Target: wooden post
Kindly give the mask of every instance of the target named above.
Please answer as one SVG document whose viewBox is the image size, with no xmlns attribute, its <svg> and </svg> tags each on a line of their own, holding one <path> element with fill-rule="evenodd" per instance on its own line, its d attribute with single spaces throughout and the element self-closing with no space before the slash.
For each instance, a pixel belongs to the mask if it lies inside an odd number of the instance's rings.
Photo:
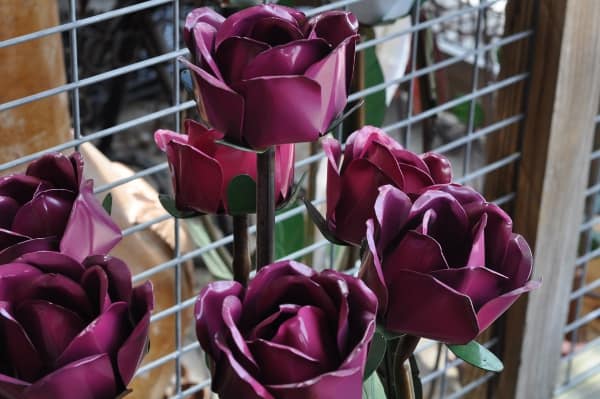
<svg viewBox="0 0 600 399">
<path fill-rule="evenodd" d="M 594 130 L 594 122 L 600 96 L 600 27 L 596 24 L 600 17 L 600 3 L 596 0 L 538 0 L 538 7 L 533 7 L 533 2 L 509 2 L 507 19 L 525 20 L 533 18 L 537 21 L 529 86 L 521 148 L 522 158 L 517 170 L 517 195 L 514 207 L 515 230 L 528 239 L 535 253 L 535 275 L 544 279 L 542 288 L 517 302 L 505 318 L 503 357 L 506 367 L 497 387 L 497 399 L 525 398 L 530 399 L 547 399 L 552 397 L 560 364 L 560 350 L 573 275 L 589 165 L 589 158 Z M 510 134 L 498 139 L 505 152 L 519 149 L 519 136 Z M 517 106 L 509 104 L 517 93 L 508 91 L 500 95 L 501 113 Z M 502 66 L 510 69 L 521 66 L 527 51 L 525 47 L 519 49 L 516 57 Z"/>
</svg>

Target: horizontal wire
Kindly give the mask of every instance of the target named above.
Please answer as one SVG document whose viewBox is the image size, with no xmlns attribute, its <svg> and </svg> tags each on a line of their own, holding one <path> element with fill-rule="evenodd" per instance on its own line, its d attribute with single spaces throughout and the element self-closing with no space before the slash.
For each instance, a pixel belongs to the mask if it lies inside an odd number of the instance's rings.
<svg viewBox="0 0 600 399">
<path fill-rule="evenodd" d="M 569 390 L 573 387 L 581 383 L 587 379 L 600 373 L 600 362 L 594 366 L 581 373 L 580 373 L 569 379 L 569 383 L 562 385 L 555 390 L 554 393 L 555 396 L 558 396 L 565 392 Z"/>
<path fill-rule="evenodd" d="M 563 328 L 563 333 L 567 334 L 568 333 L 594 320 L 600 316 L 600 307 L 588 313 L 584 316 L 570 323 Z"/>
<path fill-rule="evenodd" d="M 94 190 L 95 194 L 100 193 L 125 184 L 138 179 L 157 173 L 164 171 L 168 169 L 168 163 L 166 161 L 151 167 L 135 173 L 132 175 L 122 179 L 116 180 L 110 183 L 99 186 Z"/>
<path fill-rule="evenodd" d="M 151 220 L 131 226 L 122 230 L 122 234 L 124 237 L 141 231 L 154 225 L 162 222 L 172 218 L 171 214 L 165 214 Z"/>
<path fill-rule="evenodd" d="M 458 391 L 448 396 L 444 396 L 444 399 L 457 399 L 462 397 L 466 394 L 478 387 L 484 384 L 490 380 L 495 377 L 495 374 L 491 372 L 487 372 L 487 373 L 458 390 Z"/>
<path fill-rule="evenodd" d="M 120 16 L 122 16 L 173 2 L 178 0 L 151 0 L 133 5 L 124 7 L 74 21 L 55 26 L 5 40 L 0 41 L 0 48 L 6 47 L 32 40 L 38 39 L 52 34 L 64 32 L 100 22 Z"/>
<path fill-rule="evenodd" d="M 580 347 L 578 347 L 573 351 L 566 355 L 562 357 L 561 358 L 561 362 L 565 362 L 568 361 L 574 357 L 576 357 L 597 346 L 600 346 L 600 336 L 599 336 L 588 342 L 587 342 Z"/>
<path fill-rule="evenodd" d="M 174 351 L 150 362 L 146 364 L 138 369 L 135 375 L 140 375 L 145 373 L 170 361 L 174 360 L 178 357 L 180 357 L 186 353 L 200 348 L 200 344 L 197 341 L 184 346 L 179 350 Z"/>
<path fill-rule="evenodd" d="M 569 299 L 571 301 L 581 297 L 599 288 L 600 288 L 600 279 L 595 280 L 589 284 L 585 285 L 574 291 L 570 294 Z"/>
</svg>

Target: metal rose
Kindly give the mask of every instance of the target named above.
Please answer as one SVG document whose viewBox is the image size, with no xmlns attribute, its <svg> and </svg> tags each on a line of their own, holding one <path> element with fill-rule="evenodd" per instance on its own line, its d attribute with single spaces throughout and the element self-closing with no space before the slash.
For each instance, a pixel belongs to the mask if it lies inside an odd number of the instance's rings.
<svg viewBox="0 0 600 399">
<path fill-rule="evenodd" d="M 331 11 L 309 19 L 301 12 L 288 7 L 266 4 L 247 8 L 232 15 L 226 19 L 208 8 L 197 8 L 187 15 L 184 31 L 184 40 L 191 53 L 192 63 L 183 60 L 191 71 L 195 84 L 196 98 L 201 116 L 216 129 L 223 132 L 228 140 L 255 148 L 264 148 L 272 145 L 312 141 L 327 130 L 330 124 L 344 109 L 353 70 L 358 23 L 350 12 Z"/>
<path fill-rule="evenodd" d="M 328 227 L 335 237 L 350 244 L 359 245 L 365 236 L 365 222 L 374 216 L 373 206 L 378 193 L 378 187 L 387 184 L 392 184 L 407 193 L 414 194 L 429 186 L 440 183 L 450 183 L 452 176 L 450 161 L 443 156 L 433 153 L 418 155 L 406 149 L 380 129 L 372 126 L 366 126 L 349 136 L 342 156 L 341 144 L 336 140 L 331 138 L 323 139 L 322 144 L 328 159 L 327 192 L 327 212 L 326 216 Z"/>
<path fill-rule="evenodd" d="M 215 142 L 223 138 L 223 134 L 215 130 L 209 130 L 202 125 L 191 120 L 185 120 L 185 135 L 166 130 L 158 130 L 155 134 L 155 142 L 161 150 L 167 153 L 175 194 L 176 205 L 181 210 L 193 210 L 206 213 L 228 213 L 227 192 L 230 181 L 237 176 L 244 174 L 249 176 L 256 182 L 256 153 L 237 149 Z M 291 193 L 294 180 L 294 146 L 290 144 L 277 146 L 275 153 L 275 199 L 278 204 L 288 199 Z"/>
<path fill-rule="evenodd" d="M 223 399 L 276 399 L 335 398 L 361 399 L 363 375 L 368 347 L 374 333 L 377 301 L 374 295 L 363 282 L 353 277 L 330 270 L 319 273 L 302 264 L 290 260 L 263 267 L 245 290 L 238 282 L 222 281 L 209 284 L 200 294 L 195 307 L 197 337 L 202 347 L 211 358 L 212 388 Z"/>
<path fill-rule="evenodd" d="M 59 153 L 53 153 L 45 156 L 31 163 L 24 174 L 16 174 L 0 177 L 0 264 L 11 261 L 23 253 L 42 250 L 58 250 L 80 261 L 90 254 L 106 254 L 121 240 L 121 231 L 105 211 L 93 194 L 93 184 L 92 180 L 82 181 L 83 163 L 80 153 L 75 153 L 68 157 Z"/>
<path fill-rule="evenodd" d="M 41 251 L 28 253 L 11 263 L 0 265 L 0 397 L 4 399 L 112 399 L 124 392 L 147 349 L 150 314 L 153 307 L 153 291 L 150 281 L 133 289 L 128 267 L 120 260 L 102 255 L 88 257 L 81 263 L 62 253 Z"/>
<path fill-rule="evenodd" d="M 371 255 L 363 265 L 360 276 L 376 294 L 380 304 L 378 317 L 388 330 L 433 339 L 452 344 L 466 344 L 489 326 L 524 293 L 538 287 L 540 282 L 530 281 L 532 270 L 532 252 L 523 237 L 512 232 L 512 222 L 509 216 L 495 204 L 486 202 L 482 196 L 472 189 L 464 186 L 451 184 L 434 186 L 424 191 L 414 202 L 402 191 L 390 185 L 382 186 L 375 204 L 375 218 L 367 221 L 367 240 Z"/>
</svg>

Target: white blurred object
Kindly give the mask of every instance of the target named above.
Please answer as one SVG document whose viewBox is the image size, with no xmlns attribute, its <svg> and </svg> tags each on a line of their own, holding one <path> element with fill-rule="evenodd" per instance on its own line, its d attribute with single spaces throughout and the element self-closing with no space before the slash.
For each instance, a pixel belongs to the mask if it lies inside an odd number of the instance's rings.
<svg viewBox="0 0 600 399">
<path fill-rule="evenodd" d="M 409 13 L 414 0 L 364 0 L 349 6 L 350 11 L 353 12 L 361 23 L 369 25 L 373 25 L 379 22 L 386 21 L 392 21 Z"/>
<path fill-rule="evenodd" d="M 404 76 L 410 56 L 411 38 L 411 34 L 407 33 L 395 38 L 386 41 L 376 46 L 376 54 L 383 72 L 384 78 L 386 82 L 399 79 Z M 392 24 L 374 27 L 376 38 L 380 38 L 402 31 L 408 30 L 411 26 L 411 18 L 408 16 L 398 20 Z M 394 84 L 386 87 L 386 105 L 390 104 L 398 88 L 399 84 Z"/>
</svg>

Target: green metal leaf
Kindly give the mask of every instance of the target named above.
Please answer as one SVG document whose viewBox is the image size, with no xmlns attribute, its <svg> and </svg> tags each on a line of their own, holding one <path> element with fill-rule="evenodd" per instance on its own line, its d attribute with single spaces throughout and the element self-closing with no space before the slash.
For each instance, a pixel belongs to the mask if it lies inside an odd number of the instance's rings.
<svg viewBox="0 0 600 399">
<path fill-rule="evenodd" d="M 387 330 L 381 325 L 377 325 L 376 332 L 380 334 L 388 341 L 392 341 L 400 338 L 404 336 L 404 334 L 396 333 Z"/>
<path fill-rule="evenodd" d="M 502 361 L 494 354 L 482 345 L 475 341 L 472 341 L 465 345 L 447 345 L 450 350 L 459 358 L 474 366 L 487 371 L 498 372 L 502 371 L 504 367 Z"/>
<path fill-rule="evenodd" d="M 317 227 L 323 236 L 329 241 L 334 244 L 341 245 L 350 245 L 336 238 L 335 236 L 329 229 L 326 221 L 317 209 L 313 206 L 311 202 L 304 197 L 303 201 L 307 209 L 308 214 L 313 222 Z"/>
<path fill-rule="evenodd" d="M 233 279 L 233 273 L 231 267 L 223 261 L 216 249 L 201 253 L 202 260 L 211 274 L 218 279 L 225 280 L 229 280 Z M 205 247 L 211 243 L 211 239 L 209 235 L 206 231 L 200 220 L 198 218 L 194 219 L 190 219 L 186 220 L 188 232 L 192 240 L 197 247 Z"/>
<path fill-rule="evenodd" d="M 112 195 L 111 193 L 108 193 L 104 198 L 102 202 L 102 206 L 106 212 L 107 212 L 110 216 L 112 211 L 112 206 L 113 202 Z"/>
<path fill-rule="evenodd" d="M 300 213 L 284 220 L 280 221 L 275 224 L 275 259 L 279 259 L 297 251 L 303 248 L 305 243 L 305 225 L 303 214 Z M 290 208 L 280 209 L 279 213 L 283 212 Z M 290 207 L 297 206 L 293 202 Z"/>
<path fill-rule="evenodd" d="M 364 98 L 365 100 L 365 121 L 367 125 L 378 126 L 382 126 L 387 108 L 386 99 L 386 90 L 384 88 Z M 364 72 L 365 74 L 365 87 L 371 87 L 382 84 L 385 80 L 383 72 L 375 51 L 375 47 L 372 46 L 364 50 L 365 64 Z M 372 37 L 375 37 L 373 32 Z"/>
<path fill-rule="evenodd" d="M 363 392 L 362 399 L 387 399 L 384 388 L 379 377 L 377 373 L 372 373 L 370 377 L 365 381 L 363 383 Z"/>
<path fill-rule="evenodd" d="M 237 215 L 255 213 L 256 211 L 256 182 L 248 175 L 243 174 L 235 177 L 231 180 L 227 188 L 227 196 L 228 210 L 231 215 Z"/>
<path fill-rule="evenodd" d="M 368 352 L 363 381 L 368 379 L 371 375 L 379 366 L 383 360 L 386 351 L 387 345 L 387 340 L 379 331 L 375 331 L 370 347 Z"/>
<path fill-rule="evenodd" d="M 203 214 L 195 211 L 180 211 L 176 206 L 175 200 L 166 194 L 159 194 L 159 200 L 164 209 L 171 215 L 176 218 L 181 219 L 185 219 L 197 216 Z"/>
</svg>

